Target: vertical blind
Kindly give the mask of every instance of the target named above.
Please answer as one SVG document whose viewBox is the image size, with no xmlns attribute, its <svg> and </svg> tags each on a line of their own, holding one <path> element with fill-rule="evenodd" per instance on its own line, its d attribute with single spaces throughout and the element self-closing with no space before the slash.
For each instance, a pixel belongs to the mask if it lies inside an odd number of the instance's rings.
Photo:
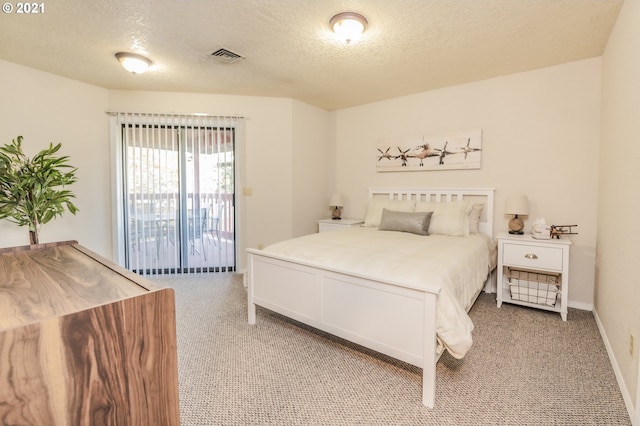
<svg viewBox="0 0 640 426">
<path fill-rule="evenodd" d="M 111 130 L 115 139 L 118 182 L 118 258 L 129 269 L 141 274 L 208 272 L 226 272 L 235 270 L 235 147 L 237 126 L 241 116 L 223 116 L 158 114 L 117 112 L 111 113 Z"/>
</svg>

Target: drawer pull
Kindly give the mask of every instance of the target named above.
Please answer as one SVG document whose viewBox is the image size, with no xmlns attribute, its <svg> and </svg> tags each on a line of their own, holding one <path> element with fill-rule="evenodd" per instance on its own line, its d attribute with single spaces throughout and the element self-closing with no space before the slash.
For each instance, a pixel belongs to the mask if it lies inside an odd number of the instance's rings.
<svg viewBox="0 0 640 426">
<path fill-rule="evenodd" d="M 528 259 L 538 259 L 538 256 L 537 255 L 532 253 L 528 253 L 527 255 L 526 253 L 524 257 Z"/>
</svg>

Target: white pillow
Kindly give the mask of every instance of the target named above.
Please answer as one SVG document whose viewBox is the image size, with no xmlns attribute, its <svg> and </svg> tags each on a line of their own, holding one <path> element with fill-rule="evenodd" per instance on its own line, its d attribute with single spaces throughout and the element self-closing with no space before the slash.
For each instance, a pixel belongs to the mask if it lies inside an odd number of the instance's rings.
<svg viewBox="0 0 640 426">
<path fill-rule="evenodd" d="M 394 211 L 407 212 L 414 212 L 415 201 L 411 200 L 394 200 L 377 198 L 373 198 L 368 201 L 367 212 L 365 218 L 364 226 L 369 227 L 378 227 L 380 224 L 383 209 L 386 209 Z"/>
<path fill-rule="evenodd" d="M 414 212 L 422 212 L 433 211 L 429 229 L 429 234 L 439 234 L 451 236 L 469 236 L 469 214 L 472 210 L 473 204 L 467 201 L 453 201 L 451 202 L 420 202 L 416 204 Z"/>
<path fill-rule="evenodd" d="M 473 204 L 471 212 L 469 214 L 469 234 L 479 234 L 479 224 L 481 217 L 482 211 L 484 207 L 484 203 L 477 203 Z"/>
</svg>

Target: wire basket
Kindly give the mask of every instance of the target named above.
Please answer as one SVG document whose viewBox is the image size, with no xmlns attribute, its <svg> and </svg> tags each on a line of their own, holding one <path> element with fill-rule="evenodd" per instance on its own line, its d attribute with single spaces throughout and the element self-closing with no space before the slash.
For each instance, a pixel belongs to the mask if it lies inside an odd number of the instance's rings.
<svg viewBox="0 0 640 426">
<path fill-rule="evenodd" d="M 517 269 L 507 268 L 507 278 L 510 289 L 512 300 L 516 300 L 540 305 L 555 306 L 558 297 L 560 285 L 560 274 L 553 274 L 527 271 Z"/>
</svg>

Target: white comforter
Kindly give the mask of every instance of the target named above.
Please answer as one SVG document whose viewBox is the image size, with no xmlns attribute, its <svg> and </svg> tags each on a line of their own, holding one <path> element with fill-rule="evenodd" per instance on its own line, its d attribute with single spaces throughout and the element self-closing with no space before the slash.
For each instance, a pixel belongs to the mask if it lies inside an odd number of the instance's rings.
<svg viewBox="0 0 640 426">
<path fill-rule="evenodd" d="M 452 237 L 440 235 L 421 236 L 402 232 L 380 231 L 375 228 L 360 227 L 336 232 L 318 233 L 274 244 L 264 248 L 267 252 L 315 262 L 329 267 L 403 284 L 413 288 L 441 287 L 437 305 L 437 333 L 439 342 L 456 358 L 462 358 L 471 347 L 473 323 L 466 313 L 489 273 L 490 238 L 480 235 L 472 235 L 468 237 Z"/>
</svg>

